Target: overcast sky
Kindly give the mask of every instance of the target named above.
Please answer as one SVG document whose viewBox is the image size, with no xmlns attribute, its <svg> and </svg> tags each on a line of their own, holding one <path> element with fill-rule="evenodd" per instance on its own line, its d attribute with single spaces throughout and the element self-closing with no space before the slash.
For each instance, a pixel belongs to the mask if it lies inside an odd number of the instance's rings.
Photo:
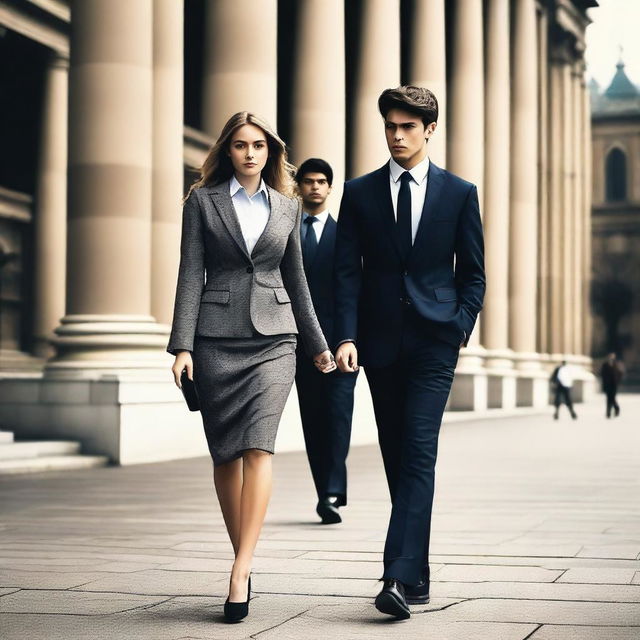
<svg viewBox="0 0 640 640">
<path fill-rule="evenodd" d="M 587 27 L 586 36 L 587 47 L 586 51 L 587 71 L 588 77 L 595 77 L 603 90 L 608 86 L 615 72 L 615 66 L 620 56 L 620 46 L 624 47 L 622 56 L 626 65 L 625 70 L 633 83 L 640 86 L 640 0 L 598 0 L 600 7 L 589 10 L 589 15 L 593 23 Z"/>
</svg>

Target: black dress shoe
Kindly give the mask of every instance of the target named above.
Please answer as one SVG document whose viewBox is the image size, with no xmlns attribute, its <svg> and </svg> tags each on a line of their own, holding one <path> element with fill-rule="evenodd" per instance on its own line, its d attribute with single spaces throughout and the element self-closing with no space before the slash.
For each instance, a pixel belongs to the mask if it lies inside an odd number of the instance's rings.
<svg viewBox="0 0 640 640">
<path fill-rule="evenodd" d="M 429 588 L 429 581 L 424 578 L 422 578 L 420 582 L 415 586 L 405 586 L 405 597 L 407 604 L 426 604 L 430 601 Z"/>
<path fill-rule="evenodd" d="M 430 572 L 428 567 L 424 567 L 421 573 L 419 583 L 414 586 L 405 585 L 405 596 L 407 604 L 425 604 L 429 602 Z"/>
<path fill-rule="evenodd" d="M 381 612 L 393 616 L 397 619 L 407 619 L 411 616 L 405 597 L 405 589 L 403 584 L 399 580 L 393 579 L 385 579 L 383 588 L 375 599 L 375 606 Z"/>
<path fill-rule="evenodd" d="M 229 602 L 229 598 L 225 601 L 224 608 L 224 616 L 227 622 L 238 622 L 248 616 L 249 608 L 249 603 L 251 592 L 251 577 L 249 577 L 248 584 L 247 600 L 244 602 Z"/>
<path fill-rule="evenodd" d="M 342 519 L 339 512 L 339 500 L 335 497 L 328 497 L 319 501 L 315 510 L 322 520 L 322 524 L 334 524 L 342 522 Z"/>
</svg>

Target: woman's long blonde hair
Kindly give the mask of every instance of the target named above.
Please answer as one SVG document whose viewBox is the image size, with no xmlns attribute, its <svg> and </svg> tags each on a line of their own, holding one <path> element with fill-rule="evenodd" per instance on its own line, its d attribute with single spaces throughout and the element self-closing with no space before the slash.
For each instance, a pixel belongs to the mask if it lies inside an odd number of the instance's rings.
<svg viewBox="0 0 640 640">
<path fill-rule="evenodd" d="M 200 169 L 200 179 L 193 184 L 189 190 L 187 197 L 194 189 L 204 186 L 214 186 L 230 179 L 235 172 L 229 155 L 229 151 L 232 137 L 235 131 L 243 125 L 250 124 L 258 127 L 265 133 L 268 147 L 268 159 L 262 171 L 262 177 L 266 184 L 286 196 L 291 197 L 295 195 L 293 176 L 296 168 L 288 162 L 288 156 L 285 143 L 265 120 L 254 114 L 246 111 L 242 111 L 231 116 L 224 126 L 218 139 L 210 151 Z"/>
</svg>

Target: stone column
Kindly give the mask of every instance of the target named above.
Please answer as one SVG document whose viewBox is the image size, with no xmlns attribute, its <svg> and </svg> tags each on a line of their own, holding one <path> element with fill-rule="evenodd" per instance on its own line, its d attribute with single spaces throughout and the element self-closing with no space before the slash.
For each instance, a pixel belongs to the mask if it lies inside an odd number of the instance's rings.
<svg viewBox="0 0 640 640">
<path fill-rule="evenodd" d="M 572 118 L 574 117 L 572 83 L 572 71 L 570 62 L 564 62 L 561 73 L 563 99 L 561 104 L 563 128 L 561 137 L 563 149 L 562 171 L 563 179 L 563 191 L 561 219 L 562 257 L 562 268 L 561 273 L 563 294 L 562 299 L 563 314 L 561 350 L 563 354 L 571 354 L 573 345 L 573 316 L 575 307 L 574 292 L 572 285 L 573 279 L 573 264 L 571 248 L 573 241 L 573 221 L 574 199 L 573 182 L 574 156 L 573 141 Z"/>
<path fill-rule="evenodd" d="M 132 370 L 164 365 L 163 351 L 166 336 L 150 315 L 152 57 L 152 0 L 72 0 L 72 18 L 70 80 L 67 308 L 55 342 L 59 354 L 47 366 L 48 375 L 60 374 L 87 375 L 102 371 Z"/>
<path fill-rule="evenodd" d="M 446 144 L 447 140 L 446 121 L 447 101 L 445 4 L 444 0 L 416 0 L 413 4 L 413 12 L 409 37 L 409 50 L 407 75 L 409 84 L 426 87 L 434 93 L 438 101 L 439 114 L 436 134 L 428 141 L 429 157 L 439 166 L 446 167 Z"/>
<path fill-rule="evenodd" d="M 537 326 L 537 350 L 541 357 L 546 357 L 550 350 L 549 335 L 551 316 L 550 293 L 550 241 L 551 231 L 549 215 L 549 82 L 548 16 L 547 11 L 544 7 L 538 14 L 538 98 L 539 122 L 540 128 L 538 138 L 538 205 L 539 209 L 538 226 L 539 249 L 538 254 L 538 303 Z"/>
<path fill-rule="evenodd" d="M 67 136 L 69 60 L 52 53 L 47 65 L 45 81 L 40 154 L 37 181 L 34 251 L 34 342 L 33 351 L 36 355 L 46 358 L 52 355 L 51 341 L 53 334 L 65 312 L 66 243 L 67 223 L 66 215 L 67 203 Z"/>
<path fill-rule="evenodd" d="M 384 89 L 398 86 L 400 82 L 400 0 L 363 0 L 361 4 L 361 34 L 357 65 L 351 121 L 353 134 L 350 143 L 352 151 L 350 162 L 350 176 L 358 176 L 373 170 L 383 164 L 389 155 L 385 140 L 383 123 L 377 108 L 377 101 L 380 94 Z"/>
<path fill-rule="evenodd" d="M 179 258 L 179 246 L 181 230 L 181 202 L 183 191 L 183 35 L 184 10 L 183 0 L 153 0 L 153 143 L 151 282 L 151 313 L 159 323 L 171 324 Z"/>
<path fill-rule="evenodd" d="M 481 212 L 483 212 L 484 164 L 484 69 L 483 38 L 483 0 L 455 0 L 453 4 L 453 40 L 451 54 L 448 111 L 447 157 L 448 167 L 452 172 L 477 185 Z M 471 338 L 470 345 L 475 346 L 479 345 L 480 326 L 477 325 Z"/>
<path fill-rule="evenodd" d="M 511 203 L 510 246 L 511 250 L 509 291 L 511 303 L 509 321 L 510 347 L 518 353 L 518 366 L 528 367 L 531 360 L 535 360 L 536 338 L 537 232 L 537 206 L 538 140 L 536 15 L 535 0 L 523 0 L 514 4 L 511 131 Z"/>
<path fill-rule="evenodd" d="M 591 357 L 592 349 L 592 319 L 590 303 L 592 241 L 592 163 L 591 112 L 589 89 L 583 83 L 582 93 L 583 125 L 582 129 L 583 141 L 583 161 L 584 179 L 583 186 L 584 190 L 583 197 L 584 234 L 583 241 L 583 301 L 582 306 L 584 319 L 583 328 L 583 352 L 586 356 Z"/>
<path fill-rule="evenodd" d="M 582 303 L 583 269 L 582 257 L 583 243 L 583 218 L 584 214 L 582 201 L 583 195 L 582 176 L 582 101 L 580 93 L 583 61 L 579 60 L 574 63 L 572 74 L 572 92 L 573 160 L 573 198 L 574 208 L 572 212 L 573 226 L 570 245 L 573 259 L 572 272 L 573 296 L 575 303 L 572 310 L 573 329 L 571 353 L 582 356 L 582 347 L 583 331 L 582 327 L 583 317 Z"/>
<path fill-rule="evenodd" d="M 484 81 L 483 0 L 455 0 L 452 4 L 452 40 L 450 52 L 448 104 L 447 149 L 447 160 L 448 170 L 477 185 L 481 212 L 483 208 L 485 137 L 484 132 Z M 484 349 L 480 347 L 481 322 L 479 318 L 467 348 L 462 350 L 450 400 L 450 409 L 486 409 L 488 392 L 486 371 L 483 366 Z"/>
<path fill-rule="evenodd" d="M 548 196 L 549 218 L 549 296 L 550 306 L 549 349 L 554 361 L 560 359 L 563 351 L 562 338 L 564 315 L 563 297 L 564 295 L 562 263 L 563 247 L 563 197 L 564 190 L 563 167 L 563 150 L 562 138 L 564 129 L 563 114 L 563 62 L 558 51 L 554 51 L 552 62 L 550 66 L 549 129 L 549 192 Z"/>
<path fill-rule="evenodd" d="M 484 209 L 485 259 L 488 285 L 483 311 L 482 344 L 488 350 L 486 364 L 489 373 L 488 386 L 488 404 L 490 408 L 504 408 L 515 405 L 515 379 L 509 371 L 512 367 L 512 351 L 508 349 L 508 327 L 509 305 L 508 279 L 509 273 L 509 200 L 510 142 L 509 127 L 505 125 L 510 122 L 510 31 L 509 0 L 491 0 L 487 4 L 486 23 L 485 110 L 485 156 Z"/>
<path fill-rule="evenodd" d="M 304 0 L 298 8 L 297 42 L 292 107 L 292 136 L 291 141 L 292 161 L 298 165 L 309 157 L 319 157 L 329 162 L 334 172 L 334 184 L 330 198 L 332 211 L 337 214 L 345 175 L 345 55 L 344 28 L 344 6 L 342 0 Z M 332 34 L 329 44 L 327 34 Z"/>
<path fill-rule="evenodd" d="M 217 139 L 224 124 L 230 116 L 239 111 L 251 111 L 265 119 L 273 127 L 277 127 L 277 0 L 214 0 L 206 2 L 202 127 L 205 132 Z M 325 42 L 325 47 L 330 47 L 329 42 Z"/>
</svg>

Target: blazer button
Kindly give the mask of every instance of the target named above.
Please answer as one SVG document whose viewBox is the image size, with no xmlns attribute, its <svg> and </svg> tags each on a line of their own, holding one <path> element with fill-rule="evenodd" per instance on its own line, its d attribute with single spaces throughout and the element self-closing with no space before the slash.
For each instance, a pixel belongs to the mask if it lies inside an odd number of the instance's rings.
<svg viewBox="0 0 640 640">
<path fill-rule="evenodd" d="M 246 272 L 250 274 L 254 272 L 254 268 L 253 266 L 249 266 L 246 268 Z"/>
</svg>

